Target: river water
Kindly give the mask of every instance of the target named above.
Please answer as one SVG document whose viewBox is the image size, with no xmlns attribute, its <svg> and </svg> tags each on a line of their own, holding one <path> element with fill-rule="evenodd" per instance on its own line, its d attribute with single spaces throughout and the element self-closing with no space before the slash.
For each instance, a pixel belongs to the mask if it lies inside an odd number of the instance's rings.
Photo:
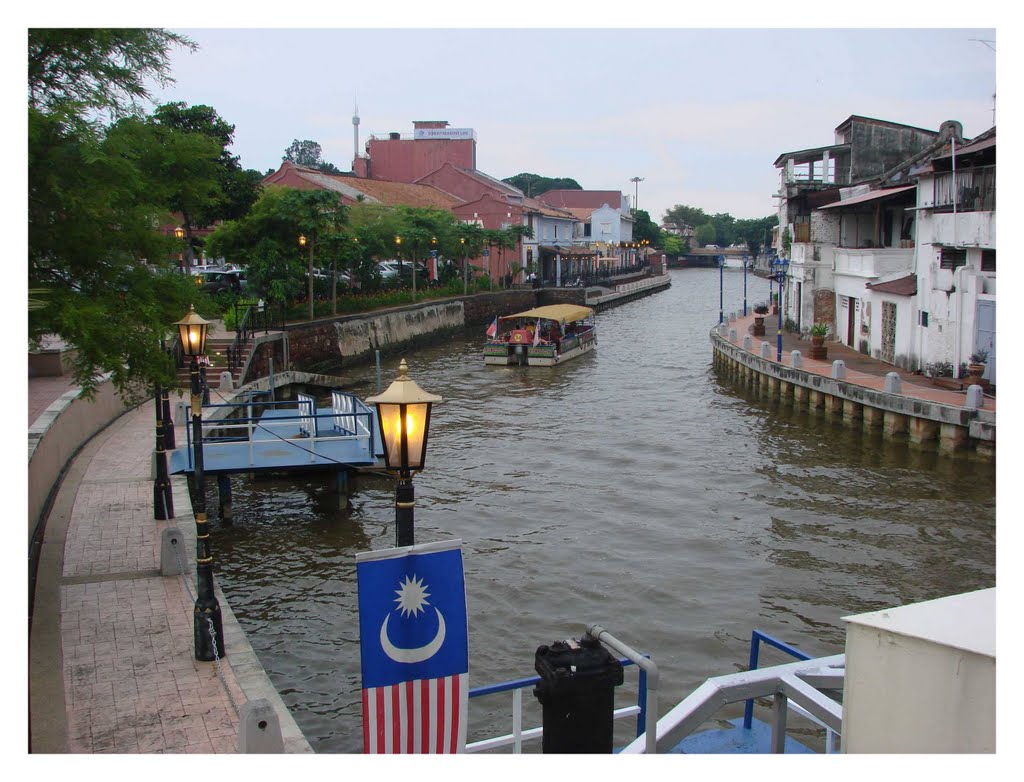
<svg viewBox="0 0 1024 782">
<path fill-rule="evenodd" d="M 470 685 L 475 686 L 531 675 L 537 646 L 580 634 L 593 622 L 654 658 L 662 675 L 661 714 L 709 677 L 743 669 L 753 628 L 767 632 L 816 656 L 843 652 L 844 616 L 995 585 L 995 466 L 974 460 L 917 451 L 757 399 L 716 377 L 708 334 L 719 318 L 719 275 L 716 269 L 672 270 L 672 288 L 598 314 L 598 349 L 557 369 L 484 367 L 480 354 L 484 327 L 468 329 L 448 342 L 406 354 L 411 376 L 424 388 L 446 398 L 433 412 L 426 470 L 416 477 L 416 541 L 463 539 L 470 621 Z M 309 475 L 287 480 L 233 477 L 235 521 L 229 527 L 214 521 L 213 542 L 219 584 L 276 688 L 316 752 L 361 752 L 359 659 L 354 554 L 394 544 L 394 482 L 386 476 L 356 476 L 348 508 L 339 511 L 325 476 Z M 471 740 L 509 731 L 509 700 L 471 701 Z M 363 398 L 377 391 L 373 366 L 336 372 Z M 743 272 L 725 270 L 725 312 L 743 307 Z M 748 276 L 748 303 L 768 299 L 768 282 Z M 398 355 L 384 360 L 384 386 L 397 376 Z M 765 653 L 764 665 L 789 661 L 777 653 Z M 208 506 L 216 509 L 216 491 L 209 487 Z"/>
</svg>

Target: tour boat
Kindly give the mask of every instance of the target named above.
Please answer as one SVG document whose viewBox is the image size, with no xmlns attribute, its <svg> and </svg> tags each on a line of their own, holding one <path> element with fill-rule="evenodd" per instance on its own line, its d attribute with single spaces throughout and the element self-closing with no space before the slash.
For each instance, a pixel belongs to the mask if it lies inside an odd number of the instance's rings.
<svg viewBox="0 0 1024 782">
<path fill-rule="evenodd" d="M 488 329 L 488 339 L 483 352 L 486 365 L 554 366 L 590 351 L 596 346 L 596 328 L 593 308 L 572 304 L 557 304 L 544 306 L 497 318 Z"/>
</svg>

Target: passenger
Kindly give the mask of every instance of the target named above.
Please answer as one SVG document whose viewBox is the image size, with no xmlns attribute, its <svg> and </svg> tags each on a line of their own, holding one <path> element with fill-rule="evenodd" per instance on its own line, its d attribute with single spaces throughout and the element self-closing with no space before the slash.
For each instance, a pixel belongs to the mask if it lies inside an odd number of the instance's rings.
<svg viewBox="0 0 1024 782">
<path fill-rule="evenodd" d="M 526 329 L 530 334 L 532 340 L 536 332 L 536 327 L 535 322 L 531 321 L 527 323 Z"/>
</svg>

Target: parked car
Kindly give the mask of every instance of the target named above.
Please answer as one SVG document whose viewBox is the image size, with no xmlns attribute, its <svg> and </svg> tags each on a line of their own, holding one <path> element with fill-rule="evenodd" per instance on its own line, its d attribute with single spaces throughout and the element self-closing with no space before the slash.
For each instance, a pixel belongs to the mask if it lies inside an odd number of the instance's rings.
<svg viewBox="0 0 1024 782">
<path fill-rule="evenodd" d="M 246 285 L 245 273 L 241 270 L 215 270 L 213 271 L 204 271 L 195 276 L 197 285 L 201 287 L 204 292 L 215 294 L 230 292 L 239 292 L 245 289 Z"/>
<path fill-rule="evenodd" d="M 378 265 L 383 281 L 393 281 L 398 279 L 400 272 L 402 284 L 411 284 L 412 276 L 412 263 L 403 261 L 400 265 L 398 260 L 378 261 Z M 428 277 L 426 266 L 421 262 L 417 262 L 416 265 L 418 277 L 417 284 L 426 284 Z"/>
</svg>

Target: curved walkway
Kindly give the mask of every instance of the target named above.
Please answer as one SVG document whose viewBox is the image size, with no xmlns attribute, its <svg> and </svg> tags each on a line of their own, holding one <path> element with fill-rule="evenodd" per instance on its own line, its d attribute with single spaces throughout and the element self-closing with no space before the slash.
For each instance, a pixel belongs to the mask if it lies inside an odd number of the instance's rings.
<svg viewBox="0 0 1024 782">
<path fill-rule="evenodd" d="M 39 562 L 29 653 L 30 739 L 32 753 L 232 753 L 238 750 L 239 710 L 247 700 L 267 699 L 278 713 L 286 752 L 312 752 L 265 673 L 220 592 L 227 656 L 220 664 L 193 659 L 193 614 L 195 527 L 185 477 L 172 477 L 174 519 L 154 521 L 153 506 L 154 407 L 152 400 L 126 413 L 89 441 L 69 466 L 50 510 Z M 160 575 L 160 542 L 164 528 L 180 529 L 189 577 Z M 50 378 L 29 380 L 29 409 L 45 408 L 69 388 Z"/>
</svg>

